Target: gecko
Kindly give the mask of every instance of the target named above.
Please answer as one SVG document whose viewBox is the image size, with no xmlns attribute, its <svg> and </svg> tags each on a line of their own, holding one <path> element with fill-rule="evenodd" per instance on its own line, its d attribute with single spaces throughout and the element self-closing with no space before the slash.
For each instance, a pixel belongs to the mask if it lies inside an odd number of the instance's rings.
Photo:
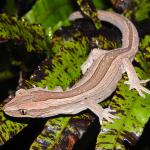
<svg viewBox="0 0 150 150">
<path fill-rule="evenodd" d="M 103 101 L 111 95 L 115 90 L 117 86 L 118 81 L 122 78 L 122 74 L 125 72 L 127 73 L 129 80 L 124 82 L 130 86 L 130 89 L 135 89 L 141 97 L 145 97 L 144 92 L 150 94 L 150 91 L 141 84 L 148 82 L 150 79 L 144 80 L 140 80 L 137 75 L 132 64 L 133 59 L 138 51 L 139 39 L 138 33 L 135 27 L 132 22 L 125 17 L 117 13 L 100 10 L 98 10 L 97 13 L 99 19 L 106 22 L 110 23 L 115 26 L 121 31 L 122 35 L 122 47 L 114 49 L 108 51 L 106 50 L 96 48 L 92 49 L 86 61 L 81 65 L 81 69 L 83 76 L 74 86 L 64 92 L 59 86 L 54 90 L 49 90 L 38 87 L 34 87 L 30 89 L 20 89 L 16 92 L 15 96 L 11 101 L 4 105 L 3 109 L 6 114 L 15 117 L 21 117 L 42 118 L 49 117 L 61 114 L 76 114 L 86 109 L 90 110 L 99 117 L 100 125 L 102 122 L 104 120 L 111 122 L 118 117 L 112 113 L 116 111 L 109 108 L 102 108 L 102 106 L 98 104 Z M 78 11 L 71 14 L 69 18 L 72 22 L 76 19 L 83 18 L 82 13 Z"/>
</svg>

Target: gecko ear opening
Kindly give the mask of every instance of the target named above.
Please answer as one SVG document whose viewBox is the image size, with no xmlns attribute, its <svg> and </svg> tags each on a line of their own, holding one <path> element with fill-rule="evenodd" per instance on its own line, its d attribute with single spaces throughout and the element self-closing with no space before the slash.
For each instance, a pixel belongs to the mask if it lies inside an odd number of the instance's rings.
<svg viewBox="0 0 150 150">
<path fill-rule="evenodd" d="M 21 96 L 27 92 L 25 89 L 20 89 L 16 91 L 15 95 L 17 96 Z"/>
</svg>

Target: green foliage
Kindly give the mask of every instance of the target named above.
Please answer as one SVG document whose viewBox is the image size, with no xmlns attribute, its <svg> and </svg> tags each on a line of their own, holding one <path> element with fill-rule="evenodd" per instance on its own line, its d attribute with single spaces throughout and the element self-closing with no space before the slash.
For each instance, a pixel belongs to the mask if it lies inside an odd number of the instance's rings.
<svg viewBox="0 0 150 150">
<path fill-rule="evenodd" d="M 57 1 L 59 0 L 53 0 L 52 4 L 50 1 L 46 0 L 38 0 L 31 10 L 23 17 L 26 19 L 31 23 L 38 23 L 42 25 L 42 26 L 46 28 L 50 27 L 52 28 L 57 26 L 57 30 L 62 25 L 68 24 L 68 18 L 71 12 L 73 12 L 73 7 L 72 9 L 71 4 L 69 0 Z"/>
<path fill-rule="evenodd" d="M 143 73 L 143 72 L 142 73 L 140 69 L 141 67 L 143 71 L 147 73 L 150 74 L 150 69 L 149 71 L 150 64 L 149 60 L 150 56 L 150 47 L 149 49 L 150 45 L 150 35 L 145 35 L 145 36 L 141 41 L 139 45 L 140 49 L 140 51 L 139 51 L 137 56 L 136 54 L 135 60 L 138 64 L 139 62 L 140 68 L 135 68 L 138 70 L 139 74 L 139 75 L 143 76 L 140 78 L 147 78 L 148 75 Z"/>
<path fill-rule="evenodd" d="M 148 60 L 150 57 L 150 35 L 146 35 L 144 38 L 144 40 L 143 38 L 140 44 L 141 51 L 142 53 L 144 58 Z M 150 62 L 149 61 L 145 62 L 149 64 Z"/>
<path fill-rule="evenodd" d="M 94 5 L 96 8 L 97 9 L 101 9 L 99 10 L 104 9 L 106 8 L 105 2 L 102 0 L 93 0 Z"/>
<path fill-rule="evenodd" d="M 48 49 L 49 45 L 49 43 L 47 41 L 47 37 L 46 37 L 42 28 L 43 27 L 41 27 L 37 25 L 29 25 L 26 21 L 22 20 L 18 20 L 14 17 L 10 17 L 5 14 L 0 14 L 0 30 L 1 28 L 0 37 L 1 41 L 5 41 L 4 42 L 9 40 L 20 41 L 22 42 L 23 41 L 25 45 L 27 50 L 30 51 L 34 51 L 39 50 L 39 51 Z"/>
<path fill-rule="evenodd" d="M 51 37 L 53 32 L 60 28 L 63 24 L 63 26 L 69 25 L 68 16 L 74 11 L 72 5 L 71 1 L 67 0 L 60 1 L 56 0 L 53 0 L 53 3 L 51 3 L 47 0 L 38 0 L 33 7 L 23 18 L 27 19 L 30 23 L 38 23 L 40 24 L 47 29 L 50 29 L 50 32 L 47 32 L 47 35 Z M 86 9 L 87 7 L 90 8 L 90 7 L 86 1 L 83 5 L 80 5 L 80 2 L 78 3 L 80 6 L 82 11 L 91 18 L 90 14 L 91 15 L 93 16 L 93 20 L 96 24 L 97 27 L 100 27 L 101 25 L 99 20 L 91 10 Z M 96 8 L 100 9 L 105 7 L 104 2 L 103 4 L 102 0 L 94 0 L 94 5 L 95 3 Z M 86 6 L 84 5 L 85 3 L 86 5 Z"/>
<path fill-rule="evenodd" d="M 145 19 L 148 19 L 149 17 L 150 9 L 150 5 L 149 0 L 134 0 L 136 5 L 135 10 L 135 16 L 137 21 L 141 21 Z"/>
</svg>

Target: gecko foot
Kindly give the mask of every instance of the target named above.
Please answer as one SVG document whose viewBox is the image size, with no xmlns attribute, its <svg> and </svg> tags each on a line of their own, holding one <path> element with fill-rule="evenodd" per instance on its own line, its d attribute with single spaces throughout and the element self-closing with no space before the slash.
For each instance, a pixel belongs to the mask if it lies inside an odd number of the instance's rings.
<svg viewBox="0 0 150 150">
<path fill-rule="evenodd" d="M 115 110 L 113 110 L 109 108 L 105 108 L 105 110 L 104 108 L 100 115 L 98 115 L 100 123 L 102 126 L 102 122 L 104 119 L 108 121 L 108 122 L 112 122 L 113 124 L 114 120 L 115 119 L 119 119 L 119 117 L 112 114 L 110 113 L 115 112 L 117 111 Z"/>
<path fill-rule="evenodd" d="M 119 117 L 112 114 L 110 113 L 116 112 L 116 111 L 109 108 L 104 108 L 106 109 L 102 108 L 102 106 L 98 104 L 97 103 L 96 101 L 91 99 L 87 99 L 87 100 L 82 102 L 83 106 L 84 104 L 86 108 L 90 109 L 93 113 L 99 117 L 99 121 L 102 126 L 102 123 L 104 119 L 109 122 L 113 122 L 113 119 L 119 119 Z"/>
<path fill-rule="evenodd" d="M 126 81 L 123 83 L 130 85 L 130 91 L 132 89 L 136 89 L 140 96 L 144 98 L 145 98 L 145 94 L 144 96 L 143 92 L 150 94 L 150 90 L 149 90 L 142 85 L 140 84 L 146 83 L 150 81 L 150 79 L 146 79 L 148 80 L 140 80 L 132 81 L 128 80 L 130 81 Z"/>
<path fill-rule="evenodd" d="M 112 114 L 110 113 L 115 112 L 117 111 L 115 110 L 113 110 L 109 108 L 105 108 L 102 113 L 103 118 L 107 120 L 109 122 L 113 122 L 113 119 L 119 119 L 119 117 Z"/>
</svg>

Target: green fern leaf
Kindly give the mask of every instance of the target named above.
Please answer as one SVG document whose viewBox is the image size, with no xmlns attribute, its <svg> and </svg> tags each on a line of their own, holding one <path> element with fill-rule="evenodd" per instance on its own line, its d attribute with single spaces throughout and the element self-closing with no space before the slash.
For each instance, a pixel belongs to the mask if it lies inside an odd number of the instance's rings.
<svg viewBox="0 0 150 150">
<path fill-rule="evenodd" d="M 24 42 L 25 45 L 27 50 L 30 52 L 31 51 L 37 51 L 45 50 L 49 48 L 49 42 L 47 42 L 47 38 L 45 35 L 44 31 L 41 26 L 35 25 L 31 25 L 27 22 L 23 20 L 18 20 L 14 17 L 10 17 L 5 14 L 0 14 L 0 38 L 2 43 L 2 41 L 5 42 L 11 40 L 15 40 L 13 41 L 17 43 L 19 41 Z"/>
</svg>

